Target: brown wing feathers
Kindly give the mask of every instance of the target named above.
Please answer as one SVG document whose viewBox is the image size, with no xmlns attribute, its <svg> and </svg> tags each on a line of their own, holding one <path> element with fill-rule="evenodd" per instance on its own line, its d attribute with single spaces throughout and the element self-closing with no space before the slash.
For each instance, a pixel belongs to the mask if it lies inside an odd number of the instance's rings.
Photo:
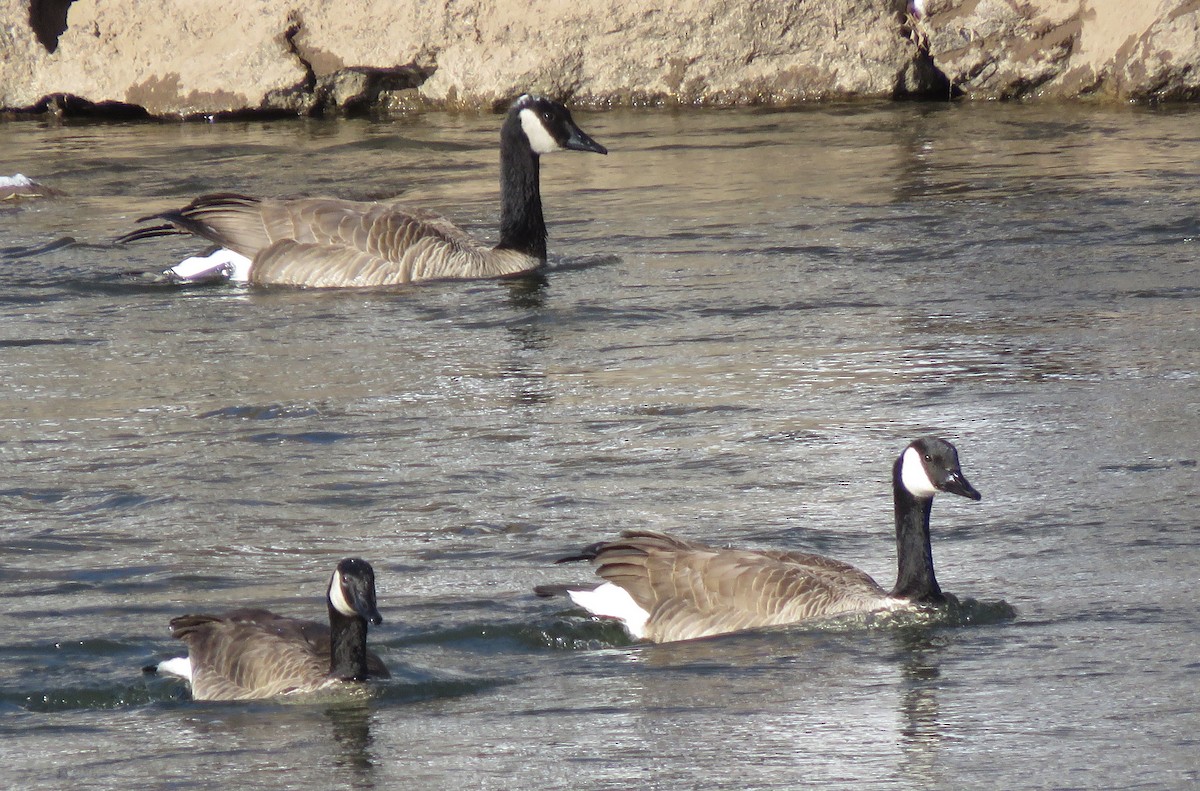
<svg viewBox="0 0 1200 791">
<path fill-rule="evenodd" d="M 141 223 L 160 219 L 167 222 L 132 231 L 116 240 L 121 243 L 177 234 L 192 234 L 252 259 L 251 279 L 254 283 L 319 287 L 367 287 L 392 285 L 424 280 L 505 276 L 536 269 L 542 262 L 514 250 L 485 248 L 439 214 L 394 203 L 374 203 L 327 199 L 285 200 L 261 199 L 230 193 L 201 196 L 184 208 L 142 218 Z"/>
<path fill-rule="evenodd" d="M 147 222 L 157 219 L 165 219 L 166 223 L 136 230 L 117 239 L 118 244 L 170 235 L 194 235 L 251 258 L 270 242 L 259 209 L 260 199 L 232 193 L 203 195 L 181 209 L 140 218 L 137 222 Z"/>
<path fill-rule="evenodd" d="M 617 541 L 596 543 L 570 559 L 592 561 L 600 578 L 624 588 L 650 615 L 646 628 L 648 639 L 661 641 L 685 639 L 755 627 L 784 624 L 863 608 L 863 602 L 887 595 L 872 578 L 851 565 L 822 556 L 795 552 L 737 550 L 717 548 L 650 531 L 626 531 Z"/>
<path fill-rule="evenodd" d="M 411 210 L 396 204 L 364 204 L 330 200 L 316 200 L 303 202 L 262 201 L 261 212 L 271 243 L 257 255 L 252 273 L 254 282 L 299 285 L 369 287 L 486 272 L 488 264 L 482 251 L 472 241 L 433 213 Z"/>
</svg>

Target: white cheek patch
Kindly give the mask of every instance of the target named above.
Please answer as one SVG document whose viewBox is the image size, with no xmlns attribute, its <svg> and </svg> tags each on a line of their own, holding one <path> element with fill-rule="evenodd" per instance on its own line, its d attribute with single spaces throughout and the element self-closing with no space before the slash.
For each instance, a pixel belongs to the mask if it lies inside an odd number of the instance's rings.
<svg viewBox="0 0 1200 791">
<path fill-rule="evenodd" d="M 901 470 L 901 480 L 904 487 L 912 494 L 917 497 L 932 497 L 940 491 L 930 479 L 925 469 L 920 453 L 911 447 L 904 452 Z"/>
<path fill-rule="evenodd" d="M 357 617 L 358 613 L 346 598 L 344 593 L 341 579 L 339 574 L 336 570 L 331 579 L 329 590 L 329 599 L 334 608 L 342 614 L 351 617 Z"/>
<path fill-rule="evenodd" d="M 636 603 L 630 594 L 622 588 L 612 583 L 605 583 L 593 590 L 571 590 L 567 593 L 574 602 L 596 616 L 616 619 L 620 621 L 633 638 L 642 639 L 645 635 L 645 626 L 650 614 Z"/>
<path fill-rule="evenodd" d="M 531 109 L 526 108 L 520 111 L 520 116 L 522 128 L 533 150 L 540 155 L 564 149 L 546 129 L 538 115 Z"/>
</svg>

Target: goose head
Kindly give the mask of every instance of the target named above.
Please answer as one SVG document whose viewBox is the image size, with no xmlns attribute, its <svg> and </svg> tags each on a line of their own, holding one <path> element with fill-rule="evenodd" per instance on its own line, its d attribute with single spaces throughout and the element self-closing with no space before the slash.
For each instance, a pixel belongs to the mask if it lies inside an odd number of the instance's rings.
<svg viewBox="0 0 1200 791">
<path fill-rule="evenodd" d="M 373 625 L 379 625 L 384 621 L 377 608 L 373 568 L 366 561 L 355 558 L 348 558 L 340 561 L 331 578 L 327 595 L 329 606 L 342 615 L 351 618 L 361 618 Z"/>
<path fill-rule="evenodd" d="M 593 140 L 576 125 L 569 111 L 564 105 L 546 98 L 525 94 L 518 98 L 510 109 L 509 118 L 518 124 L 532 151 L 537 155 L 541 155 L 563 150 L 569 150 L 607 154 L 607 148 Z"/>
<path fill-rule="evenodd" d="M 967 480 L 961 470 L 956 449 L 950 442 L 936 437 L 925 437 L 913 441 L 902 454 L 899 461 L 900 483 L 911 495 L 919 499 L 930 499 L 940 492 L 952 493 L 978 501 L 982 496 Z"/>
</svg>

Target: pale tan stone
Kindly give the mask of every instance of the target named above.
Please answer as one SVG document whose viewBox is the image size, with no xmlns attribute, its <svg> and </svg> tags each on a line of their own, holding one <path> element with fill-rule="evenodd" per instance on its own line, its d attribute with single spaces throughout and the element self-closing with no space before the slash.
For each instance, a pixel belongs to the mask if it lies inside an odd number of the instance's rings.
<svg viewBox="0 0 1200 791">
<path fill-rule="evenodd" d="M 927 43 L 930 55 L 952 84 L 970 98 L 1075 98 L 1089 96 L 1118 100 L 1195 99 L 1200 61 L 1200 2 L 1192 0 L 965 0 L 960 2 L 930 2 L 930 14 L 915 25 L 917 37 Z"/>
<path fill-rule="evenodd" d="M 376 109 L 404 111 L 429 107 L 491 107 L 529 89 L 587 104 L 788 104 L 815 99 L 876 98 L 933 89 L 940 75 L 967 98 L 1095 96 L 1110 100 L 1195 98 L 1200 80 L 1200 0 L 927 0 L 923 18 L 906 21 L 906 0 L 599 0 L 354 0 L 304 4 L 264 0 L 77 0 L 69 5 L 67 26 L 50 53 L 29 24 L 31 0 L 0 0 L 0 109 L 44 107 L 48 97 L 69 96 L 88 103 L 138 105 L 154 115 L 197 115 L 270 110 L 301 113 Z M 42 16 L 52 19 L 67 0 L 37 0 Z"/>
</svg>

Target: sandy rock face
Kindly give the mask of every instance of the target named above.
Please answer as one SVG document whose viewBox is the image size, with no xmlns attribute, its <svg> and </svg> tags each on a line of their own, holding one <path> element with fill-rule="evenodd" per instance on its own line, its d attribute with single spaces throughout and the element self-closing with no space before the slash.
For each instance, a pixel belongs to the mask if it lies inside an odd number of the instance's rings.
<svg viewBox="0 0 1200 791">
<path fill-rule="evenodd" d="M 909 56 L 911 44 L 902 36 L 895 2 L 744 2 L 740 0 L 684 0 L 671 3 L 611 3 L 540 2 L 534 13 L 515 24 L 510 8 L 486 4 L 448 20 L 450 30 L 476 29 L 482 36 L 454 38 L 437 55 L 438 68 L 422 91 L 437 101 L 476 103 L 512 93 L 530 85 L 592 103 L 647 103 L 664 101 L 691 104 L 788 102 L 825 97 L 890 96 L 899 67 Z"/>
<path fill-rule="evenodd" d="M 952 85 L 969 97 L 989 99 L 1021 97 L 1070 98 L 1093 95 L 1116 100 L 1188 100 L 1200 97 L 1200 2 L 1186 0 L 928 0 L 925 15 L 912 26 L 915 41 L 929 55 Z"/>
<path fill-rule="evenodd" d="M 115 103 L 141 106 L 154 115 L 210 113 L 257 107 L 269 91 L 291 89 L 304 80 L 307 71 L 289 51 L 287 11 L 267 2 L 224 3 L 207 0 L 179 3 L 162 0 L 124 4 L 113 0 L 80 0 L 69 4 L 66 30 L 58 37 L 55 52 L 49 52 L 26 21 L 31 18 L 31 0 L 0 0 L 0 11 L 9 22 L 0 34 L 6 55 L 0 62 L 0 106 L 11 108 L 32 107 L 55 95 L 69 95 L 94 103 Z"/>
<path fill-rule="evenodd" d="M 578 103 L 786 104 L 812 99 L 922 95 L 980 98 L 1102 96 L 1115 99 L 1194 99 L 1200 75 L 1200 2 L 1185 0 L 761 0 L 613 0 L 587 4 L 571 0 L 343 0 L 337 3 L 294 4 L 280 0 L 0 0 L 0 109 L 135 110 L 159 116 L 260 112 L 305 113 L 494 105 L 528 89 L 571 98 Z"/>
<path fill-rule="evenodd" d="M 532 89 L 596 103 L 665 101 L 692 103 L 788 102 L 811 98 L 891 95 L 898 67 L 909 55 L 911 44 L 901 33 L 898 0 L 746 3 L 741 0 L 582 3 L 564 0 L 465 0 L 344 0 L 338 3 L 292 5 L 276 0 L 195 0 L 186 4 L 171 0 L 0 0 L 10 24 L 4 32 L 6 57 L 0 64 L 0 107 L 32 107 L 56 94 L 141 106 L 154 115 L 219 113 L 247 109 L 279 109 L 302 112 L 359 101 L 440 106 L 487 106 Z M 66 26 L 51 53 L 27 20 L 51 3 L 67 4 Z"/>
</svg>

